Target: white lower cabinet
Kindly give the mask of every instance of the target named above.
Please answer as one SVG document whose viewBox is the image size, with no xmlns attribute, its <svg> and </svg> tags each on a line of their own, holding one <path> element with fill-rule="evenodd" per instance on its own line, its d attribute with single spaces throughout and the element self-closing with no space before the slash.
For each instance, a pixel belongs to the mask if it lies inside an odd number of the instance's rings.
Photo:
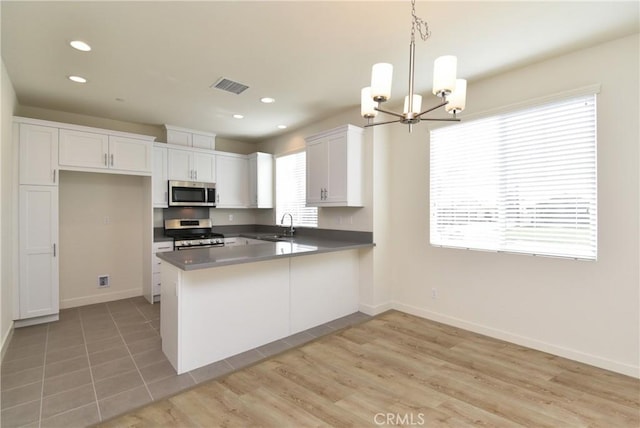
<svg viewBox="0 0 640 428">
<path fill-rule="evenodd" d="M 358 249 L 288 258 L 279 258 L 258 262 L 184 271 L 168 263 L 162 265 L 162 285 L 161 326 L 162 350 L 179 374 L 198 368 L 358 311 L 359 257 Z"/>
<path fill-rule="evenodd" d="M 154 254 L 161 252 L 166 252 L 174 250 L 173 246 L 173 242 L 170 241 L 166 242 L 153 242 L 152 259 L 152 282 L 150 290 L 151 298 L 147 300 L 155 302 L 160 300 L 161 290 L 161 269 L 162 261 Z"/>
<path fill-rule="evenodd" d="M 19 310 L 17 319 L 21 320 L 59 314 L 59 257 L 58 237 L 59 233 L 58 216 L 58 188 L 53 186 L 41 186 L 21 185 L 19 191 L 19 292 Z"/>
</svg>

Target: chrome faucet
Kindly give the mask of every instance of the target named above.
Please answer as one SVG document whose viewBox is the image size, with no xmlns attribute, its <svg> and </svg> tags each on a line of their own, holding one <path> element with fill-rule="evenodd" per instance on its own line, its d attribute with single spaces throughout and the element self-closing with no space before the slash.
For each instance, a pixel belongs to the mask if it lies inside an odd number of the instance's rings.
<svg viewBox="0 0 640 428">
<path fill-rule="evenodd" d="M 291 214 L 289 213 L 285 213 L 282 217 L 280 223 L 284 228 L 284 223 L 285 217 L 288 215 L 290 217 L 291 223 L 289 229 L 285 229 L 285 236 L 293 236 L 295 231 L 295 229 L 293 225 L 293 218 Z"/>
</svg>

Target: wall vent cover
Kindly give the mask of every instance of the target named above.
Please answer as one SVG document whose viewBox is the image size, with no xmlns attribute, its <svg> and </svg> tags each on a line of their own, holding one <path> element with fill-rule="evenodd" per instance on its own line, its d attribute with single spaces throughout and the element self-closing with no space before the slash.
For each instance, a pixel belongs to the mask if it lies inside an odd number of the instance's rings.
<svg viewBox="0 0 640 428">
<path fill-rule="evenodd" d="M 209 87 L 222 90 L 236 94 L 239 94 L 249 88 L 248 86 L 231 80 L 226 78 L 220 78 L 213 84 Z"/>
</svg>

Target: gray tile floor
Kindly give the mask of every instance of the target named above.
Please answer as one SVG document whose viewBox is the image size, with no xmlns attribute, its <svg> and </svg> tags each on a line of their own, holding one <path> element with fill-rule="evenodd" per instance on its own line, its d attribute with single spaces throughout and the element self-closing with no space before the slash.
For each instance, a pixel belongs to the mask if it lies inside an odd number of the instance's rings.
<svg viewBox="0 0 640 428">
<path fill-rule="evenodd" d="M 150 305 L 142 296 L 112 302 L 62 310 L 59 321 L 15 330 L 1 367 L 0 378 L 1 427 L 70 427 L 87 426 L 176 393 L 199 383 L 219 377 L 263 359 L 340 329 L 370 319 L 366 314 L 356 313 L 178 376 L 162 352 L 159 332 L 160 304 Z"/>
</svg>

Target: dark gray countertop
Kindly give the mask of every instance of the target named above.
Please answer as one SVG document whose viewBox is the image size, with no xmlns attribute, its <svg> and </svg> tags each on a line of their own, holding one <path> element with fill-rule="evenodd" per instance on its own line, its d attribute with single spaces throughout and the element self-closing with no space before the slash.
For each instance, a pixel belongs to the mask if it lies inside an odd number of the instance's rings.
<svg viewBox="0 0 640 428">
<path fill-rule="evenodd" d="M 262 261 L 285 257 L 291 257 L 354 249 L 369 248 L 374 246 L 373 242 L 348 241 L 305 236 L 288 238 L 278 242 L 263 241 L 264 243 L 249 245 L 217 247 L 200 249 L 191 249 L 178 251 L 157 253 L 156 257 L 185 271 L 212 268 L 229 265 Z M 264 234 L 256 233 L 242 234 L 243 237 L 258 238 L 262 235 L 273 235 L 269 233 Z"/>
</svg>

